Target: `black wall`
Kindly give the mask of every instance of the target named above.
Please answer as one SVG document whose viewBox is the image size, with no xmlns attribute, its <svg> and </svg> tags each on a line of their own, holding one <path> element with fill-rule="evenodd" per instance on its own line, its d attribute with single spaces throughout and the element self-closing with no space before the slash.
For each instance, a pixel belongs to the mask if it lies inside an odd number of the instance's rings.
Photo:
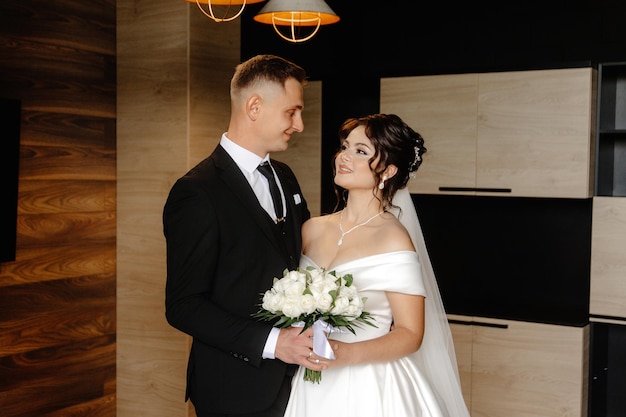
<svg viewBox="0 0 626 417">
<path fill-rule="evenodd" d="M 322 27 L 314 38 L 304 43 L 292 44 L 278 37 L 271 26 L 253 22 L 253 17 L 265 3 L 248 5 L 241 19 L 242 31 L 242 60 L 260 53 L 273 53 L 295 61 L 306 69 L 311 79 L 323 81 L 322 148 L 322 212 L 332 211 L 335 201 L 330 185 L 330 160 L 337 147 L 337 130 L 344 119 L 379 111 L 379 78 L 394 76 L 478 72 L 594 66 L 601 62 L 626 61 L 626 31 L 623 24 L 626 19 L 626 0 L 533 0 L 514 3 L 503 1 L 448 2 L 348 0 L 325 0 L 341 19 L 337 24 Z"/>
</svg>

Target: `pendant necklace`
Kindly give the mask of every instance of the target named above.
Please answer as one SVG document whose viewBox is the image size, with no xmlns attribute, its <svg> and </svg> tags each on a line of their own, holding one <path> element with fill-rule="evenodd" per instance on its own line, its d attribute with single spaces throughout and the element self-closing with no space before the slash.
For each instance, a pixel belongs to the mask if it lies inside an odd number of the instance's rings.
<svg viewBox="0 0 626 417">
<path fill-rule="evenodd" d="M 344 231 L 342 226 L 343 210 L 342 210 L 340 215 L 339 228 L 341 233 L 341 237 L 339 239 L 337 243 L 338 246 L 341 246 L 343 242 L 344 237 L 359 227 L 363 226 L 367 224 L 375 218 L 381 215 L 384 211 L 379 212 L 362 223 L 356 225 L 351 228 L 347 231 Z"/>
</svg>

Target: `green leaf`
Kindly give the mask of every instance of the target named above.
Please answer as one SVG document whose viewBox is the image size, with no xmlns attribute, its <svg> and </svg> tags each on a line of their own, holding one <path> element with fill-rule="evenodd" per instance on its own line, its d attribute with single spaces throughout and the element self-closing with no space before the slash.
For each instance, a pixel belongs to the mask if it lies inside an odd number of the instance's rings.
<svg viewBox="0 0 626 417">
<path fill-rule="evenodd" d="M 346 286 L 348 287 L 352 286 L 353 281 L 353 277 L 352 274 L 346 274 L 342 276 L 344 277 L 343 278 L 346 282 Z"/>
</svg>

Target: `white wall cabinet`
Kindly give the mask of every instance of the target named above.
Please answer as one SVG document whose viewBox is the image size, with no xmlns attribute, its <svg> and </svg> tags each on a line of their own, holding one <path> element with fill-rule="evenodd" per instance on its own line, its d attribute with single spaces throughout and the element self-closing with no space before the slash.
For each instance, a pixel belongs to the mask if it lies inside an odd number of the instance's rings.
<svg viewBox="0 0 626 417">
<path fill-rule="evenodd" d="M 593 204 L 591 266 L 590 299 L 590 315 L 626 319 L 626 197 L 594 197 Z"/>
<path fill-rule="evenodd" d="M 454 340 L 464 396 L 473 417 L 585 417 L 587 412 L 588 362 L 589 326 L 583 328 L 462 316 L 449 316 Z"/>
<path fill-rule="evenodd" d="M 398 77 L 381 79 L 381 113 L 396 113 L 424 137 L 428 151 L 417 177 L 409 186 L 412 193 L 433 193 L 538 197 L 588 198 L 592 196 L 593 184 L 593 156 L 595 128 L 596 72 L 593 68 L 563 69 L 470 74 Z"/>
</svg>

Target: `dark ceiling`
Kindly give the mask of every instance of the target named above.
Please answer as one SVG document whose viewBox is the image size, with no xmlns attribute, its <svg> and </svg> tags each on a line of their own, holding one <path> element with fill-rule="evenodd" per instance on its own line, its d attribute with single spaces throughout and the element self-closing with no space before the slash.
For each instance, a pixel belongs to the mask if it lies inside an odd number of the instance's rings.
<svg viewBox="0 0 626 417">
<path fill-rule="evenodd" d="M 484 1 L 464 2 L 457 4 L 446 2 L 348 0 L 326 0 L 327 4 L 342 18 L 339 23 L 322 27 L 314 38 L 304 43 L 292 44 L 278 37 L 270 26 L 253 21 L 253 17 L 265 3 L 248 5 L 242 17 L 242 59 L 261 53 L 274 53 L 293 60 L 306 68 L 312 79 L 323 79 L 341 74 L 377 77 L 434 73 L 463 72 L 577 66 L 606 61 L 626 61 L 626 30 L 622 29 L 626 16 L 626 2 L 622 0 L 575 0 L 507 2 Z"/>
</svg>

